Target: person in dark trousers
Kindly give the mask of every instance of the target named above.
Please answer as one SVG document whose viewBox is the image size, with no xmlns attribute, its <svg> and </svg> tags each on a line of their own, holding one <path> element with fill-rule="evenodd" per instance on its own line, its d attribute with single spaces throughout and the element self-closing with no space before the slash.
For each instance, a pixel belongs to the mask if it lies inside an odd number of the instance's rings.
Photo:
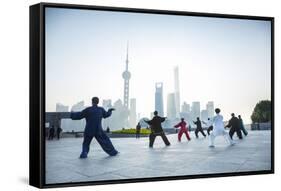
<svg viewBox="0 0 281 191">
<path fill-rule="evenodd" d="M 110 128 L 108 126 L 106 129 L 106 133 L 110 133 Z"/>
<path fill-rule="evenodd" d="M 198 137 L 198 132 L 201 132 L 204 137 L 206 137 L 206 135 L 203 130 L 201 122 L 199 117 L 197 117 L 197 121 L 193 121 L 194 123 L 195 125 L 196 123 L 196 128 L 195 133 L 197 139 Z"/>
<path fill-rule="evenodd" d="M 234 113 L 231 114 L 232 118 L 229 120 L 228 125 L 225 126 L 229 128 L 230 128 L 229 133 L 231 139 L 233 139 L 233 136 L 235 132 L 236 132 L 236 133 L 240 140 L 241 138 L 242 140 L 242 135 L 240 127 L 240 122 L 238 118 L 236 117 Z"/>
<path fill-rule="evenodd" d="M 139 121 L 136 127 L 136 137 L 137 139 L 140 138 L 140 134 L 141 126 Z"/>
<path fill-rule="evenodd" d="M 162 128 L 161 123 L 165 121 L 166 118 L 158 116 L 158 112 L 156 111 L 154 111 L 154 116 L 152 120 L 146 121 L 145 119 L 145 122 L 151 126 L 151 134 L 149 136 L 149 147 L 152 148 L 155 140 L 156 136 L 161 136 L 163 140 L 167 147 L 168 145 L 169 147 L 170 143 L 167 138 Z"/>
<path fill-rule="evenodd" d="M 210 120 L 210 119 L 209 117 L 207 122 L 202 121 L 202 123 L 206 124 L 204 125 L 207 125 L 208 129 L 207 127 L 207 134 L 210 135 L 210 131 L 214 130 L 213 129 L 213 127 L 211 123 L 213 122 Z"/>
<path fill-rule="evenodd" d="M 57 128 L 57 134 L 56 132 L 57 136 L 58 141 L 60 139 L 60 135 L 62 131 L 62 128 L 60 127 Z"/>
<path fill-rule="evenodd" d="M 54 126 L 51 126 L 50 130 L 49 128 L 49 135 L 48 140 L 53 140 L 55 132 L 55 130 Z"/>
<path fill-rule="evenodd" d="M 189 141 L 192 139 L 190 138 L 186 125 L 187 127 L 187 124 L 184 119 L 185 118 L 181 118 L 181 122 L 174 126 L 175 128 L 179 128 L 180 126 L 180 130 L 178 134 L 178 141 L 181 142 L 181 138 L 183 134 L 184 132 L 186 136 Z"/>
<path fill-rule="evenodd" d="M 243 121 L 240 114 L 239 116 L 238 114 L 238 118 L 240 122 L 240 128 L 244 135 L 247 136 L 248 134 L 248 132 L 245 128 Z"/>
<path fill-rule="evenodd" d="M 79 120 L 85 118 L 86 120 L 86 124 L 84 132 L 84 138 L 82 146 L 82 151 L 80 155 L 80 158 L 87 158 L 87 157 L 92 139 L 95 137 L 97 141 L 100 145 L 102 148 L 108 155 L 113 156 L 117 155 L 118 152 L 114 147 L 112 143 L 109 138 L 103 130 L 102 127 L 102 123 L 101 125 L 102 118 L 106 118 L 111 116 L 112 112 L 114 109 L 112 108 L 107 111 L 106 112 L 104 108 L 98 106 L 99 101 L 99 97 L 93 97 L 92 100 L 92 106 L 85 109 L 80 112 L 71 112 L 71 116 L 70 114 L 71 119 L 75 120 Z"/>
</svg>

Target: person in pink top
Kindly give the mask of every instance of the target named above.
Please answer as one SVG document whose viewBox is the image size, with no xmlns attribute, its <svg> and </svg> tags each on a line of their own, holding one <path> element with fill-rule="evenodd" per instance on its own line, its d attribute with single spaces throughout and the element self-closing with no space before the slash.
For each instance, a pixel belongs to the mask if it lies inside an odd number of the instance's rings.
<svg viewBox="0 0 281 191">
<path fill-rule="evenodd" d="M 182 134 L 185 133 L 186 136 L 189 141 L 192 139 L 190 138 L 186 125 L 187 127 L 187 124 L 184 120 L 184 118 L 181 118 L 181 122 L 174 126 L 176 128 L 180 128 L 180 130 L 178 134 L 178 141 L 181 141 Z"/>
</svg>

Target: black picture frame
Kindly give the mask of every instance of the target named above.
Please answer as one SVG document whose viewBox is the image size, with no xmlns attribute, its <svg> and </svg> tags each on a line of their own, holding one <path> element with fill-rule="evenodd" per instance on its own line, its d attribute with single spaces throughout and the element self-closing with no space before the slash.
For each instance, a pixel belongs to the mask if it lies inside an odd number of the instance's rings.
<svg viewBox="0 0 281 191">
<path fill-rule="evenodd" d="M 205 178 L 217 177 L 238 176 L 246 175 L 269 174 L 274 173 L 274 109 L 274 17 L 224 14 L 191 12 L 164 10 L 144 9 L 113 7 L 65 4 L 45 3 L 41 3 L 30 6 L 30 58 L 30 94 L 29 98 L 30 106 L 29 153 L 29 180 L 30 185 L 40 188 L 47 188 L 73 186 L 95 185 L 123 183 L 172 180 L 184 179 Z M 272 103 L 271 114 L 272 121 L 271 136 L 271 170 L 258 171 L 238 172 L 225 173 L 201 175 L 173 176 L 169 177 L 140 178 L 140 179 L 113 180 L 99 181 L 62 183 L 54 184 L 45 184 L 45 132 L 43 127 L 45 126 L 45 45 L 45 7 L 62 8 L 77 9 L 96 10 L 120 12 L 147 13 L 152 14 L 177 15 L 186 16 L 209 17 L 222 18 L 241 19 L 271 21 L 271 99 Z"/>
</svg>

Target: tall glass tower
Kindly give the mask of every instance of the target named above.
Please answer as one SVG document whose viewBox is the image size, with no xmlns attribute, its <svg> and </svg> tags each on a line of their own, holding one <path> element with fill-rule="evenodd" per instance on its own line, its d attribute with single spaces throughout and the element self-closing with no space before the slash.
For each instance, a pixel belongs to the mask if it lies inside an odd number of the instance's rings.
<svg viewBox="0 0 281 191">
<path fill-rule="evenodd" d="M 174 86 L 175 90 L 174 88 L 175 101 L 176 117 L 179 117 L 180 109 L 180 97 L 179 82 L 179 70 L 177 65 L 174 69 Z"/>
<path fill-rule="evenodd" d="M 164 116 L 163 105 L 163 83 L 161 82 L 159 82 L 155 84 L 155 110 L 158 111 L 159 116 L 163 116 L 162 117 Z"/>
</svg>

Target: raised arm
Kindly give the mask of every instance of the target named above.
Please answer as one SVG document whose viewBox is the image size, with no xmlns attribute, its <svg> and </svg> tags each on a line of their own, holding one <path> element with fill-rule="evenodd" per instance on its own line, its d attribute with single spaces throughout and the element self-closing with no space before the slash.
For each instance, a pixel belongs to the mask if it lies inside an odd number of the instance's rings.
<svg viewBox="0 0 281 191">
<path fill-rule="evenodd" d="M 160 121 L 161 119 L 161 122 L 164 122 L 166 119 L 166 117 L 161 117 Z"/>
<path fill-rule="evenodd" d="M 80 120 L 86 117 L 86 109 L 82 110 L 84 111 L 78 112 L 71 112 L 70 117 L 72 120 Z"/>
<path fill-rule="evenodd" d="M 180 127 L 181 123 L 182 122 L 179 123 L 173 127 L 177 128 Z"/>
<path fill-rule="evenodd" d="M 152 125 L 151 120 L 144 120 L 147 124 L 151 125 L 151 123 Z"/>
<path fill-rule="evenodd" d="M 112 108 L 107 111 L 104 110 L 104 108 L 102 108 L 103 112 L 103 118 L 106 118 L 111 116 L 113 110 L 114 110 L 116 109 Z"/>
</svg>

